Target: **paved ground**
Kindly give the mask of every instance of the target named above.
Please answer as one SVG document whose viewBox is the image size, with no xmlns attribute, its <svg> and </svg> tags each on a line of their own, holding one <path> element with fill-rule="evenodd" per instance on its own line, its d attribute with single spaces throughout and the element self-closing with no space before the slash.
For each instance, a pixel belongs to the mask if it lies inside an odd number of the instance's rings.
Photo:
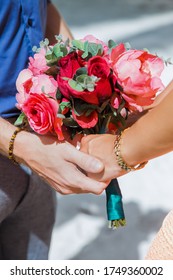
<svg viewBox="0 0 173 280">
<path fill-rule="evenodd" d="M 173 159 L 173 154 L 171 153 L 151 161 L 146 168 L 138 172 L 129 174 L 119 179 L 124 199 L 124 205 L 127 222 L 127 227 L 112 231 L 107 228 L 105 205 L 105 195 L 98 196 L 88 195 L 57 196 L 58 203 L 57 218 L 53 234 L 50 253 L 50 259 L 109 259 L 107 260 L 116 259 L 143 259 L 150 242 L 162 223 L 163 219 L 169 210 L 173 208 L 173 177 L 172 173 Z M 73 0 L 69 1 L 59 0 L 53 0 L 63 14 L 71 29 L 75 37 L 80 38 L 88 34 L 92 34 L 105 41 L 110 38 L 118 41 L 129 42 L 135 48 L 141 48 L 145 47 L 152 51 L 166 58 L 173 56 L 173 38 L 172 34 L 173 26 L 173 4 L 172 0 L 123 0 L 119 1 L 111 0 Z M 163 79 L 166 85 L 172 79 L 173 73 L 173 67 L 169 66 L 165 71 L 163 75 Z"/>
</svg>

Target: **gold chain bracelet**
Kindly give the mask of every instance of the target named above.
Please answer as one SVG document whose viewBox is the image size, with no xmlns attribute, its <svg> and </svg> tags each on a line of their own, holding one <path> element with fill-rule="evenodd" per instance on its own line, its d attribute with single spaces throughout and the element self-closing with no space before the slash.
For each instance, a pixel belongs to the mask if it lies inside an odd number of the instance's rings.
<svg viewBox="0 0 173 280">
<path fill-rule="evenodd" d="M 116 157 L 117 162 L 120 167 L 127 172 L 138 170 L 143 168 L 148 162 L 149 161 L 146 161 L 142 163 L 140 163 L 134 166 L 129 166 L 124 160 L 121 154 L 121 143 L 124 132 L 128 129 L 126 129 L 118 135 L 114 143 L 114 149 Z"/>
</svg>

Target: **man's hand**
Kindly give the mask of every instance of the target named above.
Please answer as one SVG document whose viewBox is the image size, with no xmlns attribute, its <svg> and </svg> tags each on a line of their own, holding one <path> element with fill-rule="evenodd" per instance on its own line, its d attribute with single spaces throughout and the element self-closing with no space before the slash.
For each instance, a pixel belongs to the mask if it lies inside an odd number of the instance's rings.
<svg viewBox="0 0 173 280">
<path fill-rule="evenodd" d="M 91 155 L 101 160 L 102 160 L 103 164 L 104 164 L 105 168 L 99 173 L 92 174 L 88 172 L 88 176 L 95 179 L 95 180 L 102 181 L 106 182 L 108 184 L 109 181 L 114 178 L 117 177 L 124 175 L 126 172 L 121 169 L 117 163 L 115 154 L 114 149 L 114 144 L 116 137 L 115 135 L 105 134 L 101 135 L 90 135 L 82 138 L 81 143 L 81 147 L 80 151 L 82 151 Z"/>
<path fill-rule="evenodd" d="M 37 173 L 53 187 L 57 191 L 62 194 L 85 193 L 101 194 L 107 185 L 106 183 L 98 182 L 86 176 L 87 171 L 92 174 L 98 173 L 102 171 L 104 167 L 103 163 L 97 159 L 78 150 L 73 146 L 66 142 L 58 143 L 57 138 L 52 136 L 39 136 L 23 131 L 16 137 L 15 144 L 14 155 L 25 164 L 29 166 L 33 170 Z"/>
</svg>

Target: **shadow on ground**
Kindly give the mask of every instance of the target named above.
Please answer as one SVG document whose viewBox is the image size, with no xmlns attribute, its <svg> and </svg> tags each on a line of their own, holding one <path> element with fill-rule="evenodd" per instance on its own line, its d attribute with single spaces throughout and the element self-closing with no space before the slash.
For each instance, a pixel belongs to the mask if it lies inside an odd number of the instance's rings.
<svg viewBox="0 0 173 280">
<path fill-rule="evenodd" d="M 148 235 L 149 236 L 156 233 L 154 231 L 158 231 L 160 227 L 163 220 L 167 213 L 163 210 L 159 209 L 155 209 L 146 213 L 142 213 L 137 203 L 133 202 L 128 203 L 124 204 L 125 216 L 126 216 L 127 224 L 125 227 L 119 228 L 116 230 L 112 230 L 107 227 L 107 221 L 105 203 L 105 196 L 83 195 L 79 195 L 77 196 L 74 195 L 70 196 L 66 196 L 61 200 L 59 200 L 59 209 L 56 222 L 55 227 L 58 227 L 65 223 L 72 218 L 78 213 L 83 213 L 95 217 L 101 218 L 105 217 L 105 225 L 101 228 L 99 236 L 95 239 L 89 244 L 84 247 L 77 255 L 75 255 L 70 259 L 78 260 L 76 259 L 85 260 L 87 259 L 94 260 L 104 259 L 109 260 L 126 260 L 135 260 L 140 259 L 139 252 L 139 245 L 143 242 L 147 242 Z M 68 232 L 67 237 L 68 239 Z"/>
</svg>

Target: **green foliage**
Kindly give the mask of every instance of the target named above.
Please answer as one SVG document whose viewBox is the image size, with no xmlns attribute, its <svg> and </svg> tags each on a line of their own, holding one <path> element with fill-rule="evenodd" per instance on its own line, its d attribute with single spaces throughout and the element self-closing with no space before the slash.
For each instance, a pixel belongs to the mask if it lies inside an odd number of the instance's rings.
<svg viewBox="0 0 173 280">
<path fill-rule="evenodd" d="M 78 76 L 76 74 L 75 77 L 76 80 L 70 79 L 68 81 L 69 84 L 71 88 L 72 88 L 77 91 L 81 92 L 85 90 L 88 90 L 90 92 L 94 91 L 94 90 L 96 83 L 96 82 L 100 79 L 94 76 L 89 76 L 86 74 L 82 74 Z M 79 72 L 75 74 L 81 73 Z M 82 69 L 81 67 L 80 69 Z"/>
<path fill-rule="evenodd" d="M 68 102 L 61 102 L 59 105 L 58 113 L 62 114 L 61 113 L 65 110 L 63 109 L 70 108 L 71 108 L 71 104 L 68 100 Z"/>
<path fill-rule="evenodd" d="M 73 102 L 73 108 L 76 115 L 79 116 L 84 115 L 89 116 L 91 113 L 92 112 L 97 109 L 97 105 L 87 103 L 82 100 L 78 99 L 74 99 Z"/>
<path fill-rule="evenodd" d="M 110 39 L 108 42 L 108 46 L 110 49 L 116 47 L 118 45 L 114 40 Z"/>
<path fill-rule="evenodd" d="M 64 118 L 63 120 L 63 124 L 67 127 L 75 128 L 79 127 L 79 126 L 75 120 L 71 117 L 67 117 L 69 118 Z"/>
<path fill-rule="evenodd" d="M 77 49 L 83 52 L 82 57 L 82 58 L 86 59 L 85 58 L 92 56 L 92 57 L 97 55 L 101 55 L 103 52 L 103 46 L 100 44 L 95 43 L 91 43 L 87 41 L 83 42 L 79 40 L 73 40 L 72 43 L 72 47 L 73 49 Z"/>
<path fill-rule="evenodd" d="M 25 124 L 27 120 L 26 115 L 22 112 L 17 119 L 14 124 L 16 126 L 20 126 L 25 125 Z"/>
</svg>

